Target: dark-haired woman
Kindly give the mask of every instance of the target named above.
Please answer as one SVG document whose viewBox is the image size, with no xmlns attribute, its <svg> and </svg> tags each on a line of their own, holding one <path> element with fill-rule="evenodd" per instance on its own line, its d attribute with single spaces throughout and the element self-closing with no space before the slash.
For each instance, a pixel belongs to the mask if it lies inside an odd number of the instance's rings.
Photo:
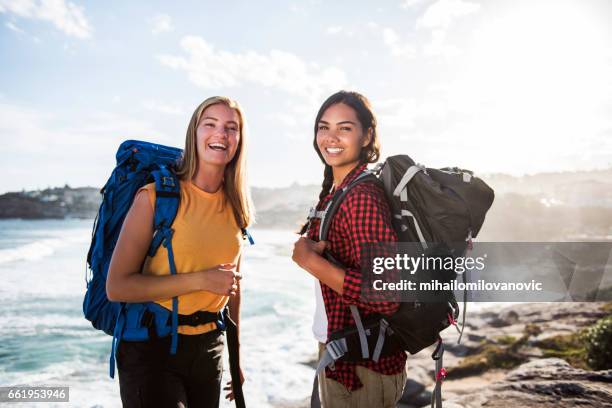
<svg viewBox="0 0 612 408">
<path fill-rule="evenodd" d="M 398 241 L 390 221 L 390 211 L 382 188 L 374 183 L 364 182 L 352 188 L 341 204 L 331 223 L 327 241 L 316 242 L 320 223 L 318 219 L 311 220 L 310 228 L 303 227 L 301 234 L 308 232 L 307 237 L 300 237 L 294 247 L 293 260 L 302 268 L 319 280 L 326 316 L 315 316 L 315 330 L 324 326 L 327 319 L 326 340 L 332 332 L 355 325 L 348 305 L 356 305 L 363 320 L 373 313 L 391 314 L 397 310 L 400 304 L 392 302 L 365 303 L 360 300 L 362 276 L 360 258 L 360 246 L 365 243 Z M 314 149 L 325 165 L 324 176 L 317 211 L 324 209 L 336 190 L 347 185 L 366 169 L 368 163 L 374 163 L 379 159 L 380 149 L 376 128 L 377 123 L 369 102 L 363 95 L 355 92 L 341 91 L 330 96 L 322 105 L 315 120 Z M 352 407 L 395 407 L 402 393 L 406 377 L 405 371 L 406 355 L 402 350 L 382 358 L 375 362 L 370 360 L 358 363 L 346 362 L 336 362 L 333 371 L 328 367 L 319 377 L 320 394 L 323 407 L 335 408 Z M 344 267 L 338 266 L 328 261 L 322 254 L 327 248 Z M 319 355 L 325 349 L 319 336 Z"/>
</svg>

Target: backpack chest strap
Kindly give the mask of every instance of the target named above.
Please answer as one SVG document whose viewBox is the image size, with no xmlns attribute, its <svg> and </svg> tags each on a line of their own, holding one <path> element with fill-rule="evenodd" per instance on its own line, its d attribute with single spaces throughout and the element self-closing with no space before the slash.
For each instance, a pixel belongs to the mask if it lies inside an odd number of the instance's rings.
<svg viewBox="0 0 612 408">
<path fill-rule="evenodd" d="M 324 218 L 327 212 L 327 208 L 324 210 L 317 211 L 316 208 L 312 207 L 309 212 L 308 218 L 309 220 L 314 219 L 320 219 Z"/>
</svg>

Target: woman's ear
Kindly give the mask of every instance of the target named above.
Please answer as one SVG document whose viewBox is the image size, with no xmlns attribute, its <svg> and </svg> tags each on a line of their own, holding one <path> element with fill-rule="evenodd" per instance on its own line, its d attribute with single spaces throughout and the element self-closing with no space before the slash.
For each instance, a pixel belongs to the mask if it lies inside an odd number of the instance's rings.
<svg viewBox="0 0 612 408">
<path fill-rule="evenodd" d="M 373 134 L 373 130 L 370 126 L 367 131 L 366 133 L 363 141 L 362 146 L 363 147 L 367 146 L 372 140 Z"/>
</svg>

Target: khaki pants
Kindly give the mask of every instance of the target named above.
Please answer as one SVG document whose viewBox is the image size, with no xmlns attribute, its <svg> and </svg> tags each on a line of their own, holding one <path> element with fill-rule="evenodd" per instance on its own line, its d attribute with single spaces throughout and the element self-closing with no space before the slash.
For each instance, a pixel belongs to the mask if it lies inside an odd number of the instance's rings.
<svg viewBox="0 0 612 408">
<path fill-rule="evenodd" d="M 355 391 L 349 391 L 345 386 L 334 380 L 326 378 L 324 370 L 319 376 L 318 380 L 320 393 L 321 405 L 324 408 L 395 408 L 398 401 L 402 394 L 406 379 L 406 375 L 405 371 L 394 375 L 386 375 L 378 373 L 361 366 L 357 366 L 356 371 L 359 378 L 363 385 L 363 387 Z M 320 359 L 326 345 L 319 343 L 319 359 Z"/>
</svg>

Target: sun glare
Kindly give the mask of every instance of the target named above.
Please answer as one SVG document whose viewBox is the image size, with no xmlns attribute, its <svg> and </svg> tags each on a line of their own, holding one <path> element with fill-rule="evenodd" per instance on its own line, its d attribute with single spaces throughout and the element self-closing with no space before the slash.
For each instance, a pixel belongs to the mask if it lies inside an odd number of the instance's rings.
<svg viewBox="0 0 612 408">
<path fill-rule="evenodd" d="M 496 9 L 495 17 L 487 19 L 474 32 L 464 71 L 459 74 L 453 92 L 461 101 L 460 109 L 466 112 L 481 112 L 468 131 L 478 139 L 494 137 L 496 146 L 507 148 L 509 154 L 526 154 L 544 151 L 548 153 L 534 169 L 539 165 L 555 164 L 566 155 L 574 154 L 587 144 L 597 143 L 598 138 L 603 138 L 602 130 L 609 125 L 600 111 L 610 99 L 611 82 L 610 77 L 610 45 L 603 18 L 585 2 L 556 1 L 552 2 L 530 1 L 506 5 L 506 9 Z"/>
</svg>

